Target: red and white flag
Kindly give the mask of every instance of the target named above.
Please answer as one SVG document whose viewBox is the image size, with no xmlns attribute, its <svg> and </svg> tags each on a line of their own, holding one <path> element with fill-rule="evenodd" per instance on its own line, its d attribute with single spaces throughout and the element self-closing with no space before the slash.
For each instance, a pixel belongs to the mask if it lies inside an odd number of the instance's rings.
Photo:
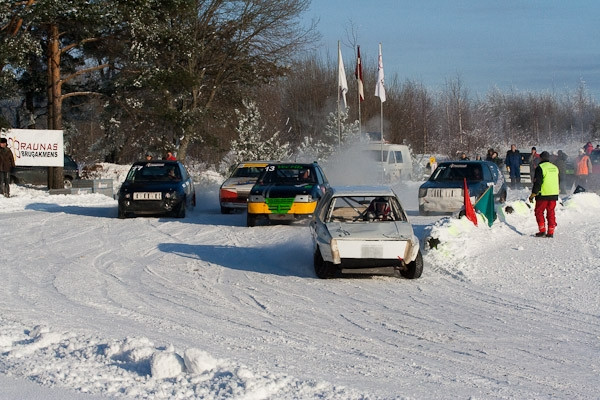
<svg viewBox="0 0 600 400">
<path fill-rule="evenodd" d="M 359 98 L 361 102 L 364 100 L 363 74 L 361 57 L 360 54 L 360 46 L 357 46 L 357 61 L 355 71 L 355 76 L 357 80 Z"/>
<path fill-rule="evenodd" d="M 379 97 L 382 103 L 386 101 L 386 97 L 384 83 L 384 72 L 383 68 L 382 55 L 381 44 L 379 44 L 378 67 L 378 75 L 376 87 L 375 92 L 375 96 Z"/>
<path fill-rule="evenodd" d="M 344 107 L 347 108 L 346 94 L 348 91 L 348 86 L 344 67 L 342 57 L 341 49 L 338 43 L 338 87 L 342 97 L 344 103 Z"/>
</svg>

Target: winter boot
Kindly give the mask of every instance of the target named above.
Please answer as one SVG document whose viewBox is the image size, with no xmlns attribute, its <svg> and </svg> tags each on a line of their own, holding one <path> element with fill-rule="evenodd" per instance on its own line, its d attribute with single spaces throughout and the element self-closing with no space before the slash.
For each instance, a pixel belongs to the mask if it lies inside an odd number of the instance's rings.
<svg viewBox="0 0 600 400">
<path fill-rule="evenodd" d="M 539 232 L 534 235 L 537 237 L 544 237 L 546 236 L 546 232 Z"/>
</svg>

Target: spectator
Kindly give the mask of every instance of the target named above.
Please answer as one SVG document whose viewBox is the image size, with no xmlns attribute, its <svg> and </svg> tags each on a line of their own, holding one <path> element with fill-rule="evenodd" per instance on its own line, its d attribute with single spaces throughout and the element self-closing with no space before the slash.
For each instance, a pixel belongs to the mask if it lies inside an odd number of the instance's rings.
<svg viewBox="0 0 600 400">
<path fill-rule="evenodd" d="M 167 154 L 165 160 L 172 161 L 176 160 L 176 158 L 173 154 L 172 151 L 167 151 Z"/>
<path fill-rule="evenodd" d="M 581 186 L 585 189 L 588 183 L 588 176 L 590 172 L 591 174 L 592 168 L 592 164 L 590 158 L 584 149 L 580 149 L 579 153 L 580 153 L 575 162 L 575 167 L 576 183 Z"/>
<path fill-rule="evenodd" d="M 537 152 L 536 147 L 532 147 L 531 151 L 531 155 L 529 160 L 530 166 L 530 176 L 532 180 L 532 184 L 533 182 L 534 177 L 535 173 L 535 170 L 541 161 L 540 156 Z"/>
<path fill-rule="evenodd" d="M 2 194 L 6 197 L 10 197 L 10 173 L 11 169 L 15 167 L 14 156 L 12 152 L 7 146 L 7 138 L 0 138 L 0 187 Z"/>
<path fill-rule="evenodd" d="M 510 149 L 507 153 L 505 160 L 505 163 L 507 167 L 511 181 L 510 185 L 513 190 L 518 186 L 520 187 L 521 178 L 520 171 L 520 167 L 522 163 L 522 159 L 520 153 L 517 149 L 515 144 L 512 144 Z"/>
</svg>

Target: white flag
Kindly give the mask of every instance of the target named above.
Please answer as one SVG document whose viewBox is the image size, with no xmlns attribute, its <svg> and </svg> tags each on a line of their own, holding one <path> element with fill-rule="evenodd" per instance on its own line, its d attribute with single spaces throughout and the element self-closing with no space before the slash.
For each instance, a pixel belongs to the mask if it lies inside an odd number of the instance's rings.
<svg viewBox="0 0 600 400">
<path fill-rule="evenodd" d="M 338 87 L 340 92 L 341 92 L 344 104 L 344 108 L 347 108 L 346 94 L 348 91 L 348 86 L 344 67 L 342 57 L 341 49 L 338 43 Z"/>
<path fill-rule="evenodd" d="M 379 44 L 378 68 L 378 75 L 376 87 L 375 92 L 375 96 L 379 97 L 382 103 L 386 101 L 386 97 L 384 83 L 384 72 L 383 68 L 382 55 L 381 44 Z"/>
</svg>

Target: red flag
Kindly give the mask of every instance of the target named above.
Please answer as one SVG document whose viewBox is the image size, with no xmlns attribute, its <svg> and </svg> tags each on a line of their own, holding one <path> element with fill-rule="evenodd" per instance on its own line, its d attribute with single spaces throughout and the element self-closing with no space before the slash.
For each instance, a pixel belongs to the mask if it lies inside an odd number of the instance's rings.
<svg viewBox="0 0 600 400">
<path fill-rule="evenodd" d="M 477 218 L 475 210 L 471 202 L 468 190 L 468 187 L 467 182 L 465 177 L 464 179 L 464 202 L 465 214 L 467 218 L 468 219 L 472 222 L 473 222 L 476 227 L 477 225 Z"/>
<path fill-rule="evenodd" d="M 359 98 L 361 102 L 364 100 L 363 74 L 360 52 L 360 46 L 357 46 L 357 61 L 355 71 L 355 76 L 357 80 Z"/>
</svg>

